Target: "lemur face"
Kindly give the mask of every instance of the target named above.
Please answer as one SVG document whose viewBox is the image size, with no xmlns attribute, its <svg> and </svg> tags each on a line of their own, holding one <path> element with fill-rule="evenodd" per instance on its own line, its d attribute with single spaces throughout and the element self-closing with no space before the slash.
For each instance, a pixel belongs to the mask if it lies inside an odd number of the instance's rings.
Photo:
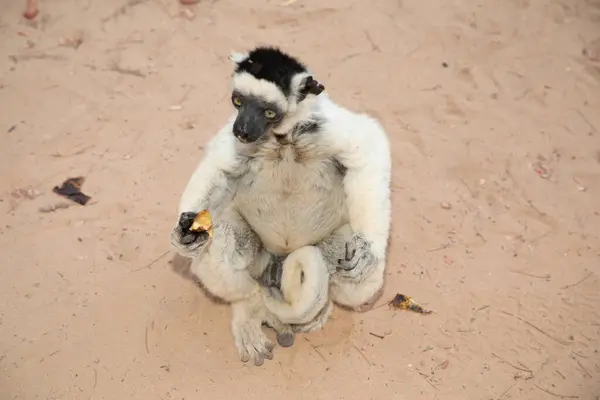
<svg viewBox="0 0 600 400">
<path fill-rule="evenodd" d="M 235 71 L 233 77 L 232 103 L 238 112 L 233 128 L 234 135 L 243 143 L 252 143 L 267 135 L 282 122 L 285 118 L 296 110 L 299 103 L 303 101 L 308 95 L 317 95 L 323 91 L 323 86 L 313 79 L 304 65 L 294 58 L 276 48 L 268 47 L 258 47 L 248 53 L 232 53 L 230 58 L 235 64 Z"/>
<path fill-rule="evenodd" d="M 245 94 L 235 89 L 232 95 L 232 102 L 234 107 L 239 111 L 233 126 L 233 132 L 237 139 L 244 143 L 251 143 L 255 142 L 266 134 L 283 119 L 285 112 L 278 104 L 253 94 Z"/>
</svg>

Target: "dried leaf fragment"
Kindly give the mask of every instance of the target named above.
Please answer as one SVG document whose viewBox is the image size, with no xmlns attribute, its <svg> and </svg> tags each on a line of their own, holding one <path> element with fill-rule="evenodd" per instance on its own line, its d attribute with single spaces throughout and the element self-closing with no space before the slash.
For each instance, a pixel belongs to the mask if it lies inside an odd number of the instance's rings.
<svg viewBox="0 0 600 400">
<path fill-rule="evenodd" d="M 417 302 L 410 297 L 398 293 L 388 304 L 391 308 L 408 310 L 423 314 L 431 314 L 433 311 L 426 309 Z"/>
<path fill-rule="evenodd" d="M 80 191 L 83 184 L 85 182 L 85 178 L 80 176 L 81 177 L 70 178 L 64 181 L 60 187 L 56 185 L 53 189 L 53 192 L 57 194 L 65 197 L 81 205 L 86 205 L 91 198 Z"/>
<path fill-rule="evenodd" d="M 211 238 L 213 235 L 213 225 L 212 220 L 210 214 L 208 210 L 203 210 L 196 215 L 190 228 L 190 232 L 207 232 Z"/>
</svg>

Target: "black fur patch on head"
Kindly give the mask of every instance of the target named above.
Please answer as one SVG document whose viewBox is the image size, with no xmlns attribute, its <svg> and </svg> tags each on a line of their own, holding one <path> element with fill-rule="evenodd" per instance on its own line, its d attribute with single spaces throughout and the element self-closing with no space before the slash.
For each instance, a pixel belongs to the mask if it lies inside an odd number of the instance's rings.
<svg viewBox="0 0 600 400">
<path fill-rule="evenodd" d="M 307 72 L 306 66 L 298 60 L 275 47 L 264 47 L 260 46 L 249 52 L 249 57 L 237 65 L 235 73 L 246 72 L 252 75 L 257 79 L 267 80 L 278 86 L 287 98 L 290 95 L 292 78 L 299 73 Z"/>
</svg>

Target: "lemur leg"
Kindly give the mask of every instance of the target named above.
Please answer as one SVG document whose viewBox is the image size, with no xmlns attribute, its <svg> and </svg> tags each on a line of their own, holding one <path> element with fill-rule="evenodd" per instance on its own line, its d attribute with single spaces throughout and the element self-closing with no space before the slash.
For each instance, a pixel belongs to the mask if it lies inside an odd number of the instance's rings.
<svg viewBox="0 0 600 400">
<path fill-rule="evenodd" d="M 263 364 L 265 359 L 273 359 L 272 351 L 275 345 L 267 338 L 262 329 L 262 324 L 265 318 L 265 310 L 260 295 L 255 294 L 247 299 L 232 303 L 232 316 L 231 327 L 234 338 L 234 342 L 242 362 L 252 361 L 254 365 L 259 366 Z"/>
<path fill-rule="evenodd" d="M 270 323 L 276 332 L 286 334 L 291 332 L 291 327 L 280 323 L 270 314 L 264 306 L 261 288 L 254 276 L 259 275 L 267 265 L 268 255 L 262 248 L 259 238 L 234 209 L 229 207 L 212 213 L 213 217 L 213 236 L 197 254 L 193 261 L 191 270 L 211 293 L 231 303 L 232 307 L 232 318 L 231 327 L 235 344 L 242 361 L 246 362 L 250 360 L 256 365 L 262 365 L 265 359 L 272 359 L 273 344 L 261 329 L 263 322 Z"/>
<path fill-rule="evenodd" d="M 269 294 L 279 301 L 284 301 L 281 291 L 281 281 L 283 269 L 283 263 L 287 256 L 267 254 L 268 259 L 266 267 L 257 277 L 257 279 L 261 285 L 270 289 Z M 295 334 L 292 325 L 284 324 L 277 318 L 272 313 L 266 322 L 265 320 L 266 325 L 275 330 L 276 334 L 276 339 L 279 345 L 283 347 L 291 347 L 295 340 Z"/>
<path fill-rule="evenodd" d="M 257 284 L 247 269 L 252 266 L 258 261 L 261 253 L 261 242 L 251 229 L 231 206 L 221 210 L 216 210 L 211 213 L 213 218 L 213 237 L 206 242 L 193 258 L 191 272 L 198 277 L 210 292 L 228 302 L 233 302 L 244 300 L 257 291 Z"/>
</svg>

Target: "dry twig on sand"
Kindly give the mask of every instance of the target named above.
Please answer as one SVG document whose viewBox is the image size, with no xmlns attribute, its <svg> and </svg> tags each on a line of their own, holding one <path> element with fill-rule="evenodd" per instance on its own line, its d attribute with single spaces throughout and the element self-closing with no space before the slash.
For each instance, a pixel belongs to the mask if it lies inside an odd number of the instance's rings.
<svg viewBox="0 0 600 400">
<path fill-rule="evenodd" d="M 515 270 L 511 270 L 509 271 L 515 273 L 530 277 L 548 280 L 552 277 L 551 276 L 550 274 L 541 275 L 537 275 L 529 273 L 522 271 Z"/>
<path fill-rule="evenodd" d="M 593 275 L 593 272 L 589 272 L 588 274 L 578 281 L 572 284 L 568 285 L 565 286 L 560 289 L 564 289 L 562 290 L 568 289 L 574 287 L 582 283 L 588 279 Z"/>
<path fill-rule="evenodd" d="M 578 399 L 579 397 L 580 396 L 572 395 L 562 395 L 555 393 L 543 388 L 538 385 L 534 383 L 534 386 L 540 390 L 546 393 L 555 397 L 558 397 L 562 399 Z"/>
<path fill-rule="evenodd" d="M 528 325 L 549 338 L 567 347 L 570 343 L 563 340 L 555 337 L 551 335 L 535 325 L 519 316 L 505 311 L 502 311 L 502 313 L 515 318 Z"/>
</svg>

